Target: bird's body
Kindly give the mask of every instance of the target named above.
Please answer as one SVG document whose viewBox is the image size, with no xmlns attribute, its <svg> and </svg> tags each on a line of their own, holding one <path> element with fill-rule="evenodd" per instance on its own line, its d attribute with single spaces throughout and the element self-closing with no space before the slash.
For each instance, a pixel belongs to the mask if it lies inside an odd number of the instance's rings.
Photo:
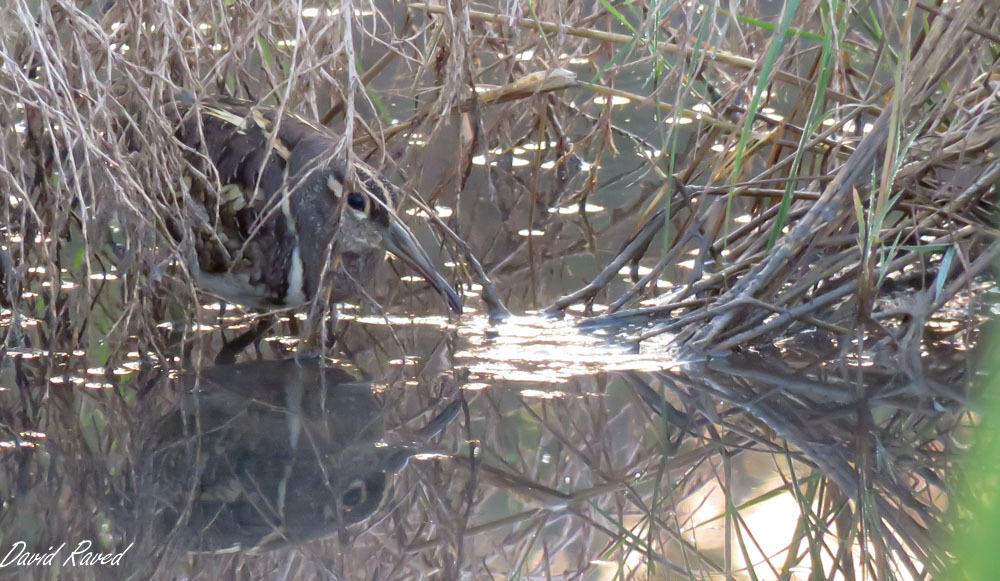
<svg viewBox="0 0 1000 581">
<path fill-rule="evenodd" d="M 173 220 L 168 226 L 174 239 L 184 241 L 190 236 L 188 265 L 199 288 L 229 301 L 258 309 L 302 305 L 320 296 L 335 303 L 360 295 L 362 285 L 370 280 L 388 249 L 414 268 L 447 299 L 453 310 L 461 311 L 459 297 L 431 266 L 422 248 L 392 215 L 397 196 L 395 187 L 367 165 L 333 157 L 337 141 L 323 129 L 292 115 L 278 116 L 273 110 L 229 98 L 196 103 L 188 94 L 175 101 L 179 139 L 190 151 L 191 170 L 186 178 L 192 203 L 180 204 L 182 220 Z"/>
</svg>

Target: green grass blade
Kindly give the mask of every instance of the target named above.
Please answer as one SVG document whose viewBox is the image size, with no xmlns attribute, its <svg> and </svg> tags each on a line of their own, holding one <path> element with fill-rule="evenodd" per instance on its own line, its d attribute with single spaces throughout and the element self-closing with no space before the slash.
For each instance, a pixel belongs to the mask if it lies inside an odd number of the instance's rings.
<svg viewBox="0 0 1000 581">
<path fill-rule="evenodd" d="M 735 184 L 738 180 L 742 166 L 742 160 L 751 133 L 751 129 L 759 107 L 761 96 L 769 82 L 770 76 L 787 36 L 788 27 L 796 12 L 799 4 L 799 0 L 788 0 L 784 8 L 777 35 L 771 42 L 749 105 L 735 154 L 735 160 L 731 176 L 731 185 L 726 203 L 725 220 L 727 232 L 731 214 L 731 208 L 734 195 Z"/>
</svg>

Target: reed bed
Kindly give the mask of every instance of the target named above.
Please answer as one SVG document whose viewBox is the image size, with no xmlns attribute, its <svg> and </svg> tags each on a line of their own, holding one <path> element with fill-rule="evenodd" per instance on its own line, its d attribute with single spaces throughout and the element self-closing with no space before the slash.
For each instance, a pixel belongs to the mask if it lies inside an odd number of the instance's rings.
<svg viewBox="0 0 1000 581">
<path fill-rule="evenodd" d="M 631 333 L 639 341 L 664 333 L 676 334 L 681 344 L 719 352 L 811 328 L 898 344 L 921 327 L 929 315 L 981 276 L 996 252 L 991 192 L 997 177 L 996 14 L 987 3 L 840 6 L 791 2 L 765 20 L 707 5 L 501 4 L 491 11 L 475 5 L 363 4 L 332 7 L 265 2 L 252 5 L 183 5 L 170 12 L 157 3 L 12 5 L 14 17 L 4 26 L 3 177 L 8 242 L 5 257 L 5 289 L 18 313 L 36 310 L 16 290 L 43 265 L 50 283 L 45 305 L 59 303 L 60 271 L 71 259 L 81 291 L 61 306 L 87 322 L 96 280 L 111 267 L 98 253 L 112 239 L 114 266 L 129 282 L 115 321 L 149 317 L 152 295 L 181 248 L 160 233 L 186 193 L 176 178 L 183 164 L 162 104 L 179 90 L 245 97 L 324 121 L 341 132 L 343 153 L 366 158 L 407 182 L 414 197 L 457 210 L 431 220 L 460 266 L 454 278 L 472 285 L 492 277 L 504 299 L 555 314 L 575 305 L 608 307 L 591 325 L 642 325 Z M 612 219 L 587 215 L 587 204 L 605 189 L 617 193 Z M 620 119 L 614 99 L 632 102 L 644 120 L 641 134 Z M 567 266 L 573 256 L 590 254 L 599 272 Z M 553 271 L 577 280 L 577 288 L 545 284 Z M 911 289 L 905 306 L 889 298 L 896 287 Z M 518 144 L 536 147 L 511 165 Z M 552 210 L 579 208 L 575 220 Z M 622 268 L 631 269 L 627 287 L 619 285 Z M 620 170 L 616 159 L 641 164 Z M 452 148 L 426 146 L 446 139 Z"/>
<path fill-rule="evenodd" d="M 225 334 L 247 327 L 257 315 L 200 302 L 183 263 L 186 249 L 167 234 L 166 223 L 185 219 L 187 163 L 165 105 L 180 91 L 250 99 L 327 125 L 340 139 L 340 152 L 378 167 L 408 194 L 399 208 L 466 296 L 471 318 L 528 312 L 571 319 L 583 330 L 650 353 L 682 348 L 713 356 L 747 350 L 757 354 L 679 371 L 597 373 L 571 381 L 554 401 L 531 399 L 514 380 L 469 397 L 456 428 L 426 444 L 438 457 L 402 474 L 391 511 L 351 534 L 307 550 L 216 558 L 171 555 L 164 546 L 140 548 L 148 560 L 132 574 L 172 577 L 179 558 L 191 578 L 248 575 L 392 578 L 516 576 L 545 578 L 790 577 L 807 570 L 841 578 L 933 578 L 953 562 L 944 539 L 969 512 L 950 502 L 958 443 L 978 421 L 970 349 L 989 310 L 981 299 L 995 291 L 989 268 L 1000 249 L 994 215 L 1000 171 L 1000 15 L 992 0 L 739 3 L 650 1 L 356 2 L 8 1 L 0 32 L 0 327 L 4 360 L 0 427 L 16 444 L 0 482 L 4 495 L 3 530 L 40 529 L 39 544 L 68 531 L 116 544 L 114 516 L 140 463 L 138 442 L 178 390 L 177 367 L 200 368 Z M 387 423 L 405 433 L 475 378 L 457 352 L 475 350 L 443 325 L 431 341 L 422 327 L 372 331 L 359 312 L 437 314 L 431 294 L 385 271 L 371 288 L 378 304 L 344 308 L 348 324 L 338 347 L 387 371 L 383 387 L 400 398 Z M 781 493 L 795 497 L 797 532 L 776 558 L 769 558 L 742 515 Z M 304 320 L 286 312 L 271 344 L 279 355 L 317 330 L 334 305 L 316 305 Z M 745 457 L 767 457 L 782 484 L 762 492 L 740 491 L 732 472 Z M 722 495 L 720 512 L 709 520 L 693 518 L 711 491 Z M 716 522 L 723 528 L 724 542 L 702 550 L 697 535 Z M 754 357 L 804 355 L 805 364 L 761 365 Z M 33 452 L 43 446 L 51 458 L 71 459 L 52 471 Z M 72 494 L 102 508 L 58 509 Z M 423 364 L 386 367 L 411 352 Z M 59 382 L 96 390 L 60 389 Z"/>
</svg>

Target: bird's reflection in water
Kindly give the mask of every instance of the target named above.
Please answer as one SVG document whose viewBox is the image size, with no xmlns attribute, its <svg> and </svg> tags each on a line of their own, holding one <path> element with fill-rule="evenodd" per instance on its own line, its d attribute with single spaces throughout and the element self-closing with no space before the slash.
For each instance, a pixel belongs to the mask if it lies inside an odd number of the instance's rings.
<svg viewBox="0 0 1000 581">
<path fill-rule="evenodd" d="M 319 359 L 263 361 L 204 369 L 187 382 L 188 391 L 176 410 L 159 421 L 144 460 L 150 482 L 153 535 L 169 540 L 182 550 L 204 552 L 264 551 L 328 536 L 369 517 L 381 505 L 393 473 L 401 469 L 411 453 L 406 448 L 378 446 L 383 434 L 380 408 L 369 384 L 343 368 L 325 367 Z"/>
</svg>

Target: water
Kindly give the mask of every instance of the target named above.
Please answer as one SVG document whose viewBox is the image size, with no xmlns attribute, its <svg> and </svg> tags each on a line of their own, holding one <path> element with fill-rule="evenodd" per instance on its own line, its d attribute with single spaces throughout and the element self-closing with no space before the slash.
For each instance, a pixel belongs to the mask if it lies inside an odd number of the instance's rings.
<svg viewBox="0 0 1000 581">
<path fill-rule="evenodd" d="M 102 553 L 126 551 L 119 566 L 66 564 L 47 571 L 84 578 L 113 574 L 212 577 L 234 570 L 257 577 L 288 574 L 387 579 L 425 575 L 472 579 L 488 575 L 533 577 L 547 571 L 573 571 L 589 579 L 610 579 L 620 574 L 661 575 L 687 567 L 714 578 L 726 567 L 726 527 L 747 536 L 729 566 L 739 573 L 749 561 L 761 577 L 790 561 L 789 545 L 798 546 L 793 578 L 807 578 L 807 570 L 834 567 L 830 554 L 809 556 L 796 533 L 804 518 L 827 522 L 822 543 L 835 549 L 853 513 L 840 490 L 867 488 L 885 526 L 897 531 L 907 556 L 937 559 L 935 513 L 947 505 L 946 465 L 936 461 L 960 444 L 969 418 L 963 405 L 968 379 L 967 343 L 939 341 L 925 357 L 926 373 L 916 380 L 895 370 L 876 354 L 858 366 L 849 354 L 830 359 L 830 338 L 808 333 L 774 346 L 775 352 L 683 360 L 663 345 L 633 346 L 579 331 L 571 322 L 524 314 L 494 326 L 475 314 L 456 321 L 437 315 L 383 319 L 350 315 L 340 358 L 315 359 L 285 351 L 293 338 L 275 337 L 231 367 L 131 355 L 115 366 L 92 367 L 86 352 L 9 351 L 4 364 L 5 440 L 3 549 L 23 576 L 40 570 L 16 566 L 16 540 L 30 547 L 58 547 L 63 562 L 86 540 Z"/>
<path fill-rule="evenodd" d="M 388 315 L 364 305 L 342 305 L 336 347 L 324 351 L 317 336 L 321 313 L 284 312 L 272 334 L 230 366 L 212 365 L 223 341 L 250 327 L 252 315 L 202 299 L 199 306 L 170 273 L 169 255 L 157 254 L 137 284 L 135 264 L 87 263 L 81 240 L 24 240 L 3 231 L 11 256 L 46 243 L 57 251 L 25 270 L 24 311 L 0 311 L 6 347 L 0 367 L 0 495 L 0 569 L 22 578 L 230 578 L 469 579 L 764 578 L 857 577 L 865 563 L 884 563 L 903 579 L 941 568 L 954 458 L 969 444 L 977 415 L 971 404 L 978 327 L 988 313 L 994 285 L 979 281 L 929 320 L 922 335 L 867 348 L 823 330 L 802 332 L 720 358 L 688 353 L 668 332 L 637 341 L 650 328 L 579 328 L 583 312 L 600 313 L 629 285 L 627 268 L 587 305 L 572 305 L 563 319 L 543 316 L 538 311 L 592 279 L 635 232 L 636 218 L 663 182 L 670 125 L 676 125 L 680 153 L 699 133 L 697 118 L 653 123 L 649 104 L 568 90 L 574 110 L 557 110 L 569 146 L 580 144 L 606 111 L 619 130 L 607 137 L 619 152 L 597 158 L 588 145 L 567 153 L 551 134 L 538 135 L 527 106 L 479 119 L 490 136 L 505 131 L 524 139 L 480 147 L 465 182 L 455 168 L 456 143 L 469 134 L 472 118 L 455 116 L 434 139 L 419 132 L 389 143 L 387 153 L 407 180 L 474 249 L 514 316 L 492 323 L 479 296 L 483 289 L 460 255 L 432 252 L 445 274 L 464 281 L 465 315 L 450 318 L 444 303 L 402 267 L 386 268 L 372 287 Z M 362 118 L 407 118 L 418 105 L 409 71 L 396 62 L 373 83 L 384 110 L 358 102 Z M 660 274 L 644 301 L 698 279 L 696 240 Z M 616 87 L 647 92 L 647 71 L 622 69 Z M 754 201 L 735 200 L 732 228 L 749 222 Z M 658 237 L 636 271 L 646 275 L 662 255 Z M 587 80 L 594 72 L 591 61 L 579 56 L 564 63 Z M 882 298 L 905 306 L 914 288 L 902 288 Z M 438 249 L 428 229 L 415 219 L 416 231 L 428 249 Z M 731 146 L 722 139 L 708 150 L 723 153 Z"/>
</svg>

